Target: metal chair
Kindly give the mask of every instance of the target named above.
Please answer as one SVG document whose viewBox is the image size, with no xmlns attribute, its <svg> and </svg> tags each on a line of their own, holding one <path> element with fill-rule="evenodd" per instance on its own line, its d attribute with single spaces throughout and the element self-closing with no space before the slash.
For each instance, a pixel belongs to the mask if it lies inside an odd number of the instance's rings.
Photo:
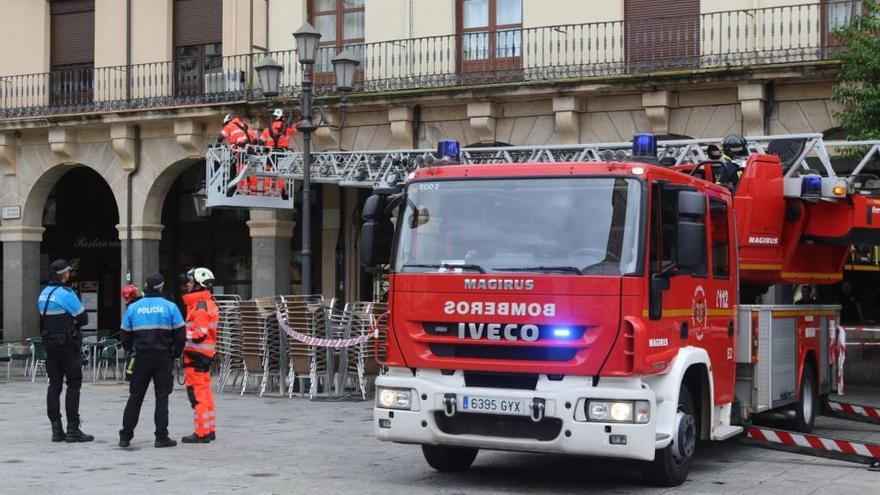
<svg viewBox="0 0 880 495">
<path fill-rule="evenodd" d="M 366 399 L 368 390 L 372 390 L 372 382 L 367 386 L 379 374 L 380 366 L 377 360 L 375 341 L 371 339 L 343 350 L 340 362 L 338 382 L 343 389 L 349 376 L 355 377 L 354 388 Z M 384 327 L 384 320 L 380 320 L 387 310 L 387 305 L 382 303 L 359 301 L 346 306 L 346 314 L 347 328 L 343 338 L 356 338 L 370 334 L 376 326 Z"/>
<path fill-rule="evenodd" d="M 19 361 L 24 361 L 24 378 L 28 377 L 30 369 L 30 364 L 32 353 L 29 342 L 11 342 L 7 344 L 7 355 L 9 359 L 7 362 L 7 379 L 11 379 L 11 369 L 14 362 Z"/>
<path fill-rule="evenodd" d="M 288 370 L 288 396 L 293 397 L 294 386 L 299 379 L 300 393 L 304 395 L 303 379 L 309 377 L 309 395 L 310 399 L 317 395 L 319 383 L 322 377 L 327 377 L 328 370 L 327 361 L 328 354 L 326 348 L 306 344 L 288 334 L 287 339 L 287 353 L 289 361 Z M 322 296 L 312 295 L 308 296 L 283 296 L 278 299 L 278 310 L 285 325 L 291 330 L 311 337 L 326 338 L 326 310 Z M 329 379 L 325 384 L 325 389 L 329 384 Z"/>
<path fill-rule="evenodd" d="M 242 352 L 242 327 L 240 306 L 242 297 L 234 294 L 218 294 L 213 296 L 219 311 L 219 318 L 217 336 L 217 353 L 219 364 L 219 370 L 216 388 L 221 394 L 231 377 L 233 388 L 239 377 L 243 376 L 245 370 Z"/>
<path fill-rule="evenodd" d="M 48 380 L 48 376 L 45 368 L 46 358 L 46 354 L 42 339 L 41 337 L 34 337 L 26 339 L 26 340 L 30 345 L 31 356 L 29 361 L 30 369 L 30 375 L 34 383 L 37 369 L 41 367 Z"/>
<path fill-rule="evenodd" d="M 283 378 L 280 362 L 280 347 L 277 320 L 275 314 L 275 298 L 261 298 L 255 300 L 243 301 L 240 306 L 242 326 L 242 354 L 244 362 L 244 376 L 241 391 L 242 397 L 245 392 L 251 379 L 260 379 L 259 396 L 263 395 L 273 377 L 278 377 L 279 381 Z"/>
<path fill-rule="evenodd" d="M 111 363 L 113 366 L 113 371 L 114 379 L 118 382 L 121 376 L 120 369 L 120 364 L 125 364 L 125 353 L 119 341 L 115 339 L 106 339 L 102 342 L 103 346 L 99 357 L 98 370 L 98 379 L 106 379 L 106 373 L 109 371 Z"/>
</svg>

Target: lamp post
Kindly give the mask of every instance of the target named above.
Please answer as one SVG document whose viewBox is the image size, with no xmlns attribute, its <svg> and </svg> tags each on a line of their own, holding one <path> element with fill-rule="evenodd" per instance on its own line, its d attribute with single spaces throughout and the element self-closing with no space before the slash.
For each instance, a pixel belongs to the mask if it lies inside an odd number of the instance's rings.
<svg viewBox="0 0 880 495">
<path fill-rule="evenodd" d="M 344 120 L 347 100 L 344 94 L 340 101 L 340 125 L 335 125 L 325 121 L 322 112 L 318 112 L 318 122 L 313 121 L 313 71 L 321 35 L 312 25 L 307 22 L 292 34 L 296 40 L 298 60 L 302 67 L 303 73 L 300 105 L 302 117 L 296 128 L 303 134 L 303 162 L 302 213 L 302 273 L 303 293 L 309 296 L 312 292 L 311 275 L 312 250 L 311 246 L 311 134 L 323 125 L 335 130 L 340 130 Z M 355 72 L 359 63 L 346 49 L 332 59 L 337 91 L 345 93 L 353 89 Z M 279 83 L 282 67 L 269 57 L 265 57 L 255 68 L 264 95 L 268 98 L 273 98 L 279 94 Z"/>
</svg>

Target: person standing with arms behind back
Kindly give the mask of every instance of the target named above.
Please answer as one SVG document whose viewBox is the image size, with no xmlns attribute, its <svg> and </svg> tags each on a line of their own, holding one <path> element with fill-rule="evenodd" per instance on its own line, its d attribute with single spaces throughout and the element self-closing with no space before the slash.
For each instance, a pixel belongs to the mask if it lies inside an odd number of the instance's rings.
<svg viewBox="0 0 880 495">
<path fill-rule="evenodd" d="M 186 288 L 188 293 L 182 297 L 187 307 L 186 324 L 186 343 L 183 359 L 188 397 L 194 410 L 194 420 L 195 430 L 193 434 L 182 438 L 183 443 L 208 443 L 215 439 L 215 406 L 211 386 L 210 366 L 215 353 L 219 312 L 210 290 L 214 283 L 214 274 L 206 268 L 198 267 L 188 271 L 186 275 Z"/>
<path fill-rule="evenodd" d="M 185 342 L 184 321 L 179 309 L 176 305 L 160 296 L 165 282 L 161 274 L 153 273 L 147 277 L 144 297 L 128 306 L 122 322 L 123 345 L 134 348 L 137 356 L 130 386 L 130 395 L 124 411 L 122 428 L 119 433 L 120 437 L 119 446 L 125 448 L 130 446 L 138 420 L 140 411 L 149 383 L 153 382 L 156 399 L 154 418 L 155 426 L 155 448 L 174 447 L 178 443 L 168 437 L 168 399 L 173 387 L 172 371 L 174 358 L 180 355 Z"/>
<path fill-rule="evenodd" d="M 40 313 L 40 331 L 46 352 L 46 369 L 49 380 L 47 396 L 47 411 L 52 427 L 52 442 L 88 442 L 94 440 L 94 436 L 85 434 L 80 430 L 79 403 L 82 380 L 80 328 L 88 323 L 88 316 L 80 300 L 68 284 L 71 277 L 71 266 L 66 260 L 60 259 L 52 262 L 50 266 L 50 282 L 38 296 L 38 309 Z M 65 378 L 67 382 L 65 404 L 68 426 L 66 433 L 63 427 L 60 410 L 60 396 Z"/>
</svg>

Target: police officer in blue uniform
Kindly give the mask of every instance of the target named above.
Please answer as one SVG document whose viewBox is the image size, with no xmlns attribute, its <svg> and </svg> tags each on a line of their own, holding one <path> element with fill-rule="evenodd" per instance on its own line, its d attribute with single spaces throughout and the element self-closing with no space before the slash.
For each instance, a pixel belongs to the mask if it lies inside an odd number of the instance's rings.
<svg viewBox="0 0 880 495">
<path fill-rule="evenodd" d="M 154 273 L 147 277 L 144 289 L 144 297 L 128 306 L 122 322 L 122 344 L 128 350 L 134 349 L 137 356 L 130 385 L 130 395 L 124 411 L 122 428 L 119 433 L 119 446 L 125 448 L 129 447 L 149 383 L 153 382 L 156 399 L 154 419 L 155 423 L 155 448 L 172 447 L 178 443 L 168 437 L 168 400 L 173 387 L 173 359 L 181 355 L 185 345 L 185 323 L 178 307 L 161 296 L 164 285 L 162 274 Z"/>
<path fill-rule="evenodd" d="M 46 353 L 46 369 L 49 379 L 47 398 L 47 411 L 52 427 L 52 442 L 86 442 L 94 440 L 94 436 L 83 433 L 80 429 L 79 402 L 82 380 L 81 355 L 81 337 L 80 328 L 88 323 L 88 316 L 75 292 L 67 285 L 71 275 L 69 262 L 60 258 L 50 264 L 50 282 L 41 292 L 38 299 L 38 309 L 40 313 L 40 330 Z M 67 382 L 65 405 L 68 427 L 66 433 L 63 427 L 60 410 L 60 398 L 65 377 Z"/>
</svg>

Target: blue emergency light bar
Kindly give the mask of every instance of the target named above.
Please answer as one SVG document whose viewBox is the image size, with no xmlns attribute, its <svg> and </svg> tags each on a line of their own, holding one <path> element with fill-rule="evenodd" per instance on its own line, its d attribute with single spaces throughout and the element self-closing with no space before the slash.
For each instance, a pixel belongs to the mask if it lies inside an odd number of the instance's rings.
<svg viewBox="0 0 880 495">
<path fill-rule="evenodd" d="M 441 140 L 438 142 L 437 155 L 438 160 L 445 160 L 449 163 L 459 163 L 460 159 L 460 145 L 458 141 L 454 140 Z"/>
<path fill-rule="evenodd" d="M 822 176 L 811 174 L 802 177 L 801 196 L 804 197 L 822 197 Z"/>
<path fill-rule="evenodd" d="M 632 153 L 633 159 L 644 158 L 656 159 L 657 155 L 657 138 L 652 134 L 636 134 L 633 140 Z"/>
</svg>

